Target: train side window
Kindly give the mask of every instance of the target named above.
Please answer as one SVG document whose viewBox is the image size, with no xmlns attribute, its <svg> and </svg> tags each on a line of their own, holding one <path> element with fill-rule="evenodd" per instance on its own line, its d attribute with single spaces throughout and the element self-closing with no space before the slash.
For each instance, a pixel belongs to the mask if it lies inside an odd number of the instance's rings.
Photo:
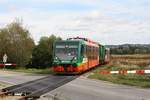
<svg viewBox="0 0 150 100">
<path fill-rule="evenodd" d="M 90 51 L 88 50 L 90 50 L 88 45 L 87 47 L 87 57 L 90 58 Z"/>
<path fill-rule="evenodd" d="M 94 59 L 95 53 L 94 48 L 96 47 L 92 47 L 93 58 L 92 56 L 93 60 Z"/>
<path fill-rule="evenodd" d="M 93 60 L 94 58 L 95 53 L 94 50 L 94 46 L 93 48 Z"/>
<path fill-rule="evenodd" d="M 89 45 L 88 47 L 88 51 L 89 59 L 91 59 L 91 49 Z"/>
<path fill-rule="evenodd" d="M 91 47 L 91 51 L 92 57 L 91 57 L 93 60 L 93 55 L 94 55 L 93 51 L 93 47 Z"/>
<path fill-rule="evenodd" d="M 96 47 L 94 47 L 94 59 L 96 59 Z"/>
<path fill-rule="evenodd" d="M 86 46 L 84 44 L 84 57 L 87 57 L 86 50 Z"/>
<path fill-rule="evenodd" d="M 86 54 L 88 58 L 89 56 L 88 45 L 87 47 L 86 45 Z"/>
<path fill-rule="evenodd" d="M 84 47 L 85 46 L 81 45 L 81 56 L 84 56 Z"/>
<path fill-rule="evenodd" d="M 90 45 L 90 51 L 89 49 L 90 53 L 90 59 L 92 59 L 92 49 Z"/>
</svg>

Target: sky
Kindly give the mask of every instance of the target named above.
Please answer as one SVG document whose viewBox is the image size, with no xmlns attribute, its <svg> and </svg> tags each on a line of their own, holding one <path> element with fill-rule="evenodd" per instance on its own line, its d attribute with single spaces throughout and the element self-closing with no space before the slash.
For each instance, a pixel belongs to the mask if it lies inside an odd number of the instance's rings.
<svg viewBox="0 0 150 100">
<path fill-rule="evenodd" d="M 4 27 L 8 24 L 12 22 L 17 18 L 22 20 L 24 25 L 30 32 L 33 39 L 38 43 L 38 42 L 42 36 L 50 36 L 52 33 L 65 39 L 71 37 L 77 37 L 77 36 L 81 37 L 90 38 L 90 39 L 105 45 L 118 44 L 124 44 L 128 43 L 137 44 L 150 44 L 150 0 L 0 0 L 0 28 Z"/>
</svg>

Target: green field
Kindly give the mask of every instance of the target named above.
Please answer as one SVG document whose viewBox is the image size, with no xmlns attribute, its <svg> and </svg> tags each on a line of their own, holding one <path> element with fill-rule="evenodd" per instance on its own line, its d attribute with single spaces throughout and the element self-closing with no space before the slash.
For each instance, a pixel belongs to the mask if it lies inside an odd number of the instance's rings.
<svg viewBox="0 0 150 100">
<path fill-rule="evenodd" d="M 98 79 L 101 80 L 108 81 L 119 84 L 123 84 L 127 85 L 143 87 L 148 88 L 150 88 L 150 74 L 142 74 L 144 75 L 138 74 L 123 74 L 125 75 L 115 74 L 107 75 L 97 74 L 97 72 L 99 72 L 103 70 L 110 70 L 108 71 L 117 70 L 129 70 L 146 69 L 150 69 L 150 62 L 148 58 L 150 57 L 149 55 L 123 55 L 125 56 L 121 55 L 114 55 L 112 56 L 111 57 L 111 62 L 107 65 L 95 68 L 92 72 L 92 73 L 95 73 L 87 77 L 94 79 Z"/>
</svg>

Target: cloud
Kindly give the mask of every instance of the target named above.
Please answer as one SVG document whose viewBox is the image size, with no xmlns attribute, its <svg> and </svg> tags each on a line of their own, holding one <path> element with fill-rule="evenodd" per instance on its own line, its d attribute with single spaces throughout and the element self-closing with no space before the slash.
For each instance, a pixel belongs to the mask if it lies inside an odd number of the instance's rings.
<svg viewBox="0 0 150 100">
<path fill-rule="evenodd" d="M 43 8 L 47 10 L 42 10 L 44 9 L 39 7 L 42 7 L 36 5 L 45 5 L 45 3 L 50 4 L 56 4 L 57 2 L 66 4 L 70 4 L 74 3 L 70 0 L 42 0 L 44 1 L 38 0 L 32 0 L 30 1 L 22 1 L 26 3 L 24 4 L 31 3 L 29 8 L 24 7 L 24 5 L 21 9 L 17 9 L 21 6 L 9 4 L 8 8 L 10 8 L 10 11 L 6 12 L 0 13 L 0 18 L 1 22 L 0 23 L 0 27 L 4 27 L 7 24 L 13 21 L 16 17 L 24 19 L 23 20 L 24 26 L 30 30 L 32 36 L 36 42 L 38 42 L 41 36 L 49 36 L 52 34 L 63 37 L 65 39 L 69 37 L 73 37 L 78 36 L 90 38 L 103 44 L 112 44 L 133 43 L 150 43 L 150 40 L 147 38 L 150 38 L 150 20 L 149 22 L 150 15 L 148 14 L 144 15 L 143 12 L 141 15 L 140 13 L 136 14 L 137 11 L 132 9 L 130 12 L 130 6 L 129 8 L 121 4 L 115 3 L 111 1 L 111 3 L 101 0 L 102 3 L 99 6 L 99 0 L 75 0 L 76 4 L 85 5 L 89 5 L 87 6 L 91 8 L 86 10 L 81 10 L 75 11 L 71 9 L 69 10 L 64 10 L 58 9 L 58 11 L 53 11 L 49 10 L 52 8 L 45 8 L 47 7 Z M 34 5 L 33 8 L 31 5 Z M 16 1 L 17 3 L 20 1 Z M 59 5 L 55 5 L 56 7 Z M 103 4 L 104 6 L 101 5 Z"/>
</svg>

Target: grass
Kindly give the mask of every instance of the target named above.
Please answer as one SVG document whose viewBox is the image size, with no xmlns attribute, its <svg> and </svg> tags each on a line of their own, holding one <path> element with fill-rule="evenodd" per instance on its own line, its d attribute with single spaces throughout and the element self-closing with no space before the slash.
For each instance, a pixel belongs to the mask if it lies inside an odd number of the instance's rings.
<svg viewBox="0 0 150 100">
<path fill-rule="evenodd" d="M 147 88 L 150 88 L 150 76 L 146 75 L 140 75 L 134 74 L 120 75 L 115 74 L 117 75 L 107 75 L 93 74 L 94 75 L 90 75 L 89 78 L 102 80 L 107 81 L 108 81 L 119 84 L 123 84 L 127 85 L 136 86 Z"/>
<path fill-rule="evenodd" d="M 119 84 L 123 84 L 127 85 L 136 86 L 147 88 L 150 88 L 150 74 L 142 74 L 144 75 L 138 74 L 123 74 L 125 75 L 117 74 L 111 74 L 107 75 L 97 74 L 97 72 L 99 72 L 103 70 L 111 70 L 109 71 L 116 70 L 131 70 L 146 69 L 150 69 L 150 55 L 112 55 L 111 58 L 111 62 L 107 65 L 95 68 L 93 71 L 94 74 L 93 74 L 87 77 L 94 79 L 98 79 L 101 80 L 108 81 Z"/>
<path fill-rule="evenodd" d="M 16 69 L 4 69 L 6 70 L 18 72 L 30 73 L 35 74 L 53 74 L 53 73 L 52 69 L 48 68 L 46 69 L 42 69 L 28 68 L 29 69 L 23 68 L 18 68 Z M 2 68 L 1 70 L 3 70 Z"/>
</svg>

